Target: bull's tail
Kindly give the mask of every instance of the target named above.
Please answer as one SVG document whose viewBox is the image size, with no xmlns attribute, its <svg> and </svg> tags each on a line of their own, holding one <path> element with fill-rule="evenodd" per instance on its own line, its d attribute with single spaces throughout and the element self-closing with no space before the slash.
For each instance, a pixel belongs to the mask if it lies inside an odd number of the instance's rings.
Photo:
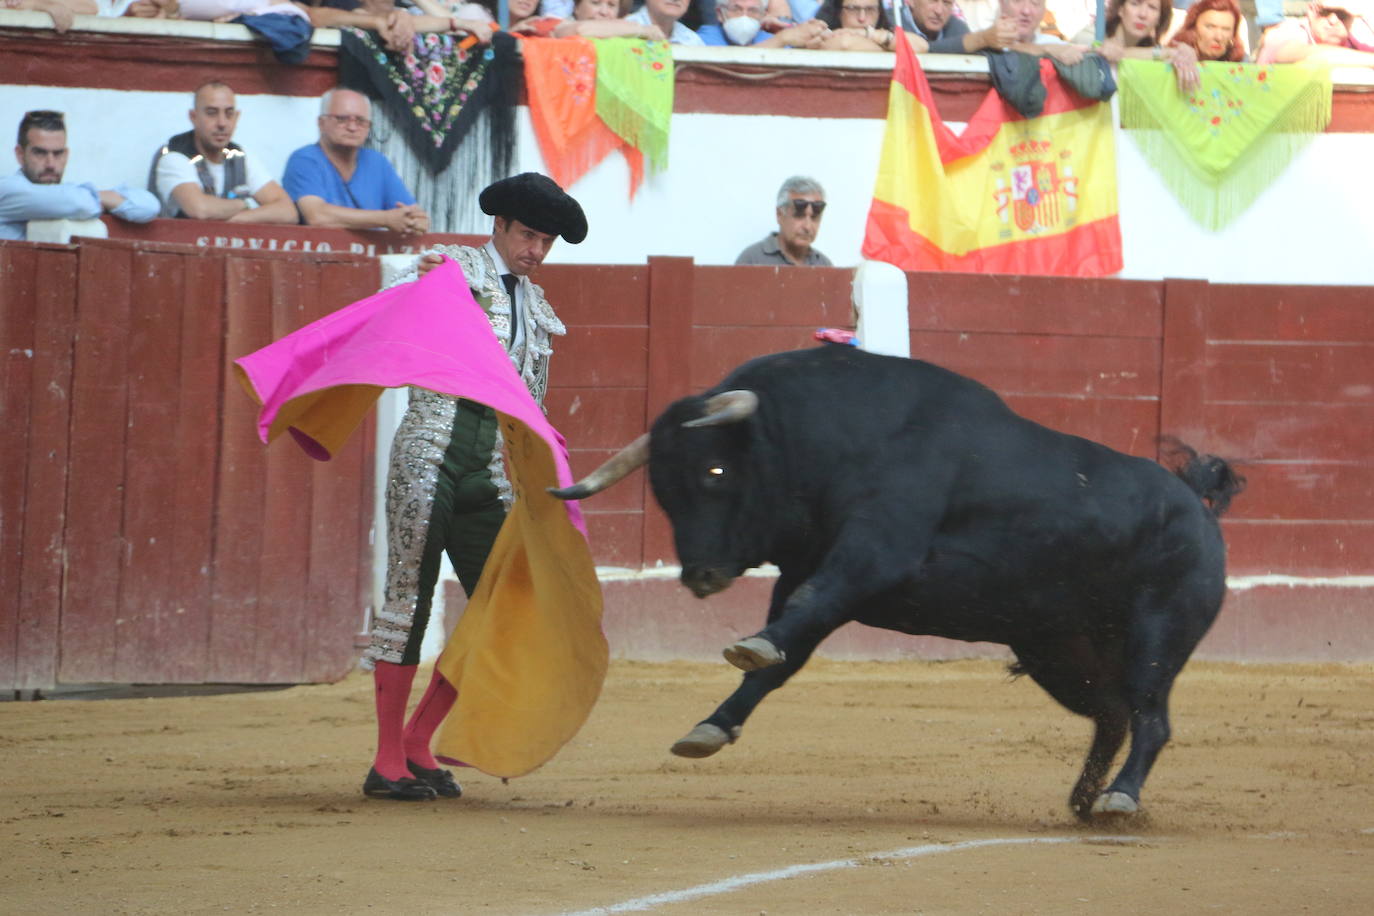
<svg viewBox="0 0 1374 916">
<path fill-rule="evenodd" d="M 1233 497 L 1242 492 L 1246 484 L 1246 479 L 1237 473 L 1225 459 L 1210 455 L 1200 455 L 1192 448 L 1175 438 L 1166 437 L 1161 440 L 1164 463 L 1204 501 L 1214 516 L 1220 517 L 1227 509 Z"/>
</svg>

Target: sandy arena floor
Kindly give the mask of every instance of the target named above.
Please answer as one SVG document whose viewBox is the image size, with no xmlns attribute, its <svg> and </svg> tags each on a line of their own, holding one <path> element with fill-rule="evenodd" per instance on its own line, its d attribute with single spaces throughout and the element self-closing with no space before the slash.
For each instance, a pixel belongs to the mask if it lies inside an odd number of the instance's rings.
<svg viewBox="0 0 1374 916">
<path fill-rule="evenodd" d="M 373 742 L 370 680 L 359 673 L 336 685 L 191 698 L 0 703 L 0 839 L 0 912 L 18 914 L 251 913 L 560 914 L 584 911 L 672 914 L 1045 914 L 1104 913 L 1360 914 L 1374 912 L 1374 667 L 1189 665 L 1174 692 L 1174 736 L 1145 789 L 1146 816 L 1104 831 L 1079 827 L 1064 804 L 1088 742 L 1089 724 L 1061 710 L 1028 679 L 1010 681 L 994 662 L 841 663 L 817 661 L 759 708 L 739 743 L 704 761 L 676 759 L 666 749 L 732 689 L 739 673 L 725 664 L 615 662 L 602 699 L 582 734 L 545 768 L 510 784 L 468 771 L 464 799 L 412 804 L 367 800 L 359 792 Z M 798 864 L 825 867 L 786 876 Z"/>
</svg>

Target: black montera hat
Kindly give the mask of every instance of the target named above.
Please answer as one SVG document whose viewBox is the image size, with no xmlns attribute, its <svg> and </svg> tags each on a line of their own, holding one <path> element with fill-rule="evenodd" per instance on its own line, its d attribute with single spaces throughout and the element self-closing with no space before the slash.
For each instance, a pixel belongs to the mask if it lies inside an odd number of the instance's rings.
<svg viewBox="0 0 1374 916">
<path fill-rule="evenodd" d="M 516 220 L 540 232 L 560 236 L 571 244 L 579 244 L 586 236 L 588 227 L 584 213 L 577 201 L 565 192 L 551 179 L 539 173 L 527 172 L 497 181 L 483 190 L 479 197 L 479 206 L 485 214 Z"/>
</svg>

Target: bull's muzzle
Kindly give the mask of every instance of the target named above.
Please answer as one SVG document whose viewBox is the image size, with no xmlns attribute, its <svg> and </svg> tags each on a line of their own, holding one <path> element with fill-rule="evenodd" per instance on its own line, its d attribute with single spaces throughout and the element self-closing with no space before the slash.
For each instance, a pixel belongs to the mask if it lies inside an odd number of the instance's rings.
<svg viewBox="0 0 1374 916">
<path fill-rule="evenodd" d="M 735 574 L 716 567 L 695 567 L 684 569 L 679 579 L 697 598 L 704 598 L 722 591 L 730 586 L 734 580 Z"/>
</svg>

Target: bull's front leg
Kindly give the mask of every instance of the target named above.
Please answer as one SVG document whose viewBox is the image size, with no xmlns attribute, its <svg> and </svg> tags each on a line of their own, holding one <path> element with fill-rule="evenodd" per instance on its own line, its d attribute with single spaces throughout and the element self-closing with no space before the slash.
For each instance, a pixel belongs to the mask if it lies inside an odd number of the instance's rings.
<svg viewBox="0 0 1374 916">
<path fill-rule="evenodd" d="M 672 746 L 671 752 L 678 756 L 700 758 L 712 755 L 726 745 L 737 740 L 748 717 L 768 693 L 781 686 L 797 671 L 801 669 L 811 654 L 811 649 L 791 653 L 780 663 L 746 673 L 740 686 L 708 717 Z"/>
<path fill-rule="evenodd" d="M 899 530 L 892 522 L 862 517 L 851 520 L 843 537 L 839 539 L 816 571 L 789 591 L 782 602 L 775 600 L 770 610 L 768 624 L 759 632 L 736 642 L 725 649 L 722 654 L 731 664 L 748 673 L 784 663 L 793 653 L 804 652 L 808 657 L 820 642 L 853 617 L 855 611 L 866 599 L 893 586 L 906 575 L 905 556 L 885 543 L 884 531 Z"/>
</svg>

